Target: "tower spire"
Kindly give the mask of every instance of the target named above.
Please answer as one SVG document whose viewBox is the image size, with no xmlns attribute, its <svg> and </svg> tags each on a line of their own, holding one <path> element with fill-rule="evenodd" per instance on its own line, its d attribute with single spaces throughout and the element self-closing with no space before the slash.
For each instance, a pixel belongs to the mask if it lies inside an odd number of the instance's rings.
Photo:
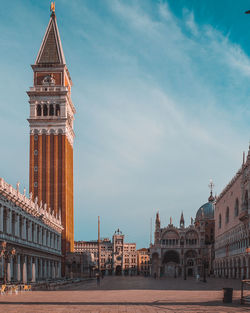
<svg viewBox="0 0 250 313">
<path fill-rule="evenodd" d="M 51 4 L 51 14 L 49 22 L 40 48 L 34 65 L 51 64 L 62 64 L 62 65 L 66 64 L 61 41 L 55 15 L 55 4 L 53 1 Z"/>
<path fill-rule="evenodd" d="M 208 199 L 209 202 L 213 202 L 215 200 L 213 194 L 214 183 L 213 182 L 211 178 L 210 181 L 210 182 L 208 186 L 210 189 L 210 195 Z"/>
<path fill-rule="evenodd" d="M 181 215 L 180 222 L 180 226 L 181 228 L 185 226 L 184 216 L 183 215 L 183 210 Z"/>
</svg>

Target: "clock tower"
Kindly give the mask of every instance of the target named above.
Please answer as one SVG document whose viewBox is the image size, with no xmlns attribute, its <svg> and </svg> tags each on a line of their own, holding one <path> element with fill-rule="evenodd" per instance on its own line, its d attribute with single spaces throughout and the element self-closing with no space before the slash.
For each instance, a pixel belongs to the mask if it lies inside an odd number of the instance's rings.
<svg viewBox="0 0 250 313">
<path fill-rule="evenodd" d="M 72 81 L 66 63 L 63 51 L 55 14 L 53 6 L 49 22 L 39 51 L 34 65 L 32 65 L 33 73 L 33 85 L 27 93 L 29 97 L 30 109 L 30 116 L 28 120 L 30 128 L 30 155 L 29 178 L 29 190 L 33 199 L 44 205 L 46 204 L 47 209 L 57 215 L 61 215 L 62 223 L 64 228 L 62 236 L 62 253 L 71 252 L 74 250 L 74 219 L 73 210 L 74 206 L 73 199 L 73 145 L 74 137 L 73 124 L 75 111 L 75 107 L 71 100 L 71 93 Z"/>
</svg>

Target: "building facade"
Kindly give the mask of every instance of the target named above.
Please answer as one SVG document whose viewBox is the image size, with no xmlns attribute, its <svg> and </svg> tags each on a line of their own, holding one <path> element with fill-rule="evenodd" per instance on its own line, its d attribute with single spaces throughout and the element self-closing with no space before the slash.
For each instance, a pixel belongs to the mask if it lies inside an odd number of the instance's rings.
<svg viewBox="0 0 250 313">
<path fill-rule="evenodd" d="M 246 161 L 243 158 L 243 163 L 240 169 L 218 197 L 216 201 L 215 212 L 215 259 L 214 263 L 215 273 L 217 277 L 240 278 L 250 278 L 250 257 L 249 253 L 250 239 L 250 219 L 249 221 L 250 208 L 250 147 Z"/>
<path fill-rule="evenodd" d="M 27 93 L 29 97 L 30 109 L 30 115 L 28 120 L 30 128 L 30 156 L 29 179 L 29 189 L 32 199 L 43 205 L 57 214 L 60 212 L 64 229 L 62 235 L 62 252 L 64 256 L 66 252 L 73 252 L 74 248 L 74 220 L 73 216 L 74 212 L 73 193 L 73 146 L 74 136 L 73 125 L 75 108 L 71 100 L 71 93 L 72 81 L 66 63 L 62 47 L 61 41 L 54 11 L 53 11 L 34 65 L 32 65 L 33 73 L 33 85 Z"/>
<path fill-rule="evenodd" d="M 90 277 L 94 276 L 96 264 L 93 260 L 92 255 L 88 252 L 76 253 L 72 252 L 74 253 L 67 253 L 65 264 L 66 265 L 65 270 L 65 274 L 66 278 L 79 278 Z"/>
<path fill-rule="evenodd" d="M 213 267 L 212 269 L 213 259 L 214 229 L 214 198 L 211 190 L 209 201 L 200 207 L 197 212 L 195 222 L 191 218 L 191 225 L 185 228 L 185 223 L 183 213 L 181 215 L 179 227 L 175 227 L 172 222 L 172 218 L 170 218 L 170 222 L 167 227 L 161 227 L 159 212 L 156 215 L 154 239 L 154 244 L 150 246 L 151 262 L 151 275 L 155 277 L 160 277 L 164 276 L 169 277 L 183 277 L 184 279 L 188 276 L 205 275 L 209 275 L 213 273 Z"/>
<path fill-rule="evenodd" d="M 137 262 L 136 243 L 126 243 L 124 234 L 118 229 L 114 234 L 111 240 L 107 238 L 101 240 L 100 244 L 101 248 L 100 263 L 100 270 L 107 275 L 136 275 L 137 271 Z M 89 253 L 94 264 L 93 269 L 98 269 L 98 262 L 99 258 L 98 247 L 98 241 L 76 241 L 75 244 L 75 253 Z"/>
<path fill-rule="evenodd" d="M 150 260 L 150 249 L 146 248 L 142 248 L 142 249 L 137 250 L 137 271 L 138 275 L 149 276 L 150 274 L 151 265 Z"/>
<path fill-rule="evenodd" d="M 2 250 L 4 241 L 7 245 L 7 249 L 15 249 L 15 255 L 7 260 L 2 256 L 0 259 L 0 280 L 4 279 L 5 269 L 7 269 L 7 281 L 13 281 L 26 283 L 29 282 L 36 282 L 40 280 L 53 279 L 61 277 L 61 236 L 63 229 L 60 215 L 53 212 L 49 212 L 45 207 L 41 206 L 35 201 L 21 193 L 19 189 L 19 184 L 17 184 L 17 190 L 0 178 L 0 255 Z"/>
</svg>

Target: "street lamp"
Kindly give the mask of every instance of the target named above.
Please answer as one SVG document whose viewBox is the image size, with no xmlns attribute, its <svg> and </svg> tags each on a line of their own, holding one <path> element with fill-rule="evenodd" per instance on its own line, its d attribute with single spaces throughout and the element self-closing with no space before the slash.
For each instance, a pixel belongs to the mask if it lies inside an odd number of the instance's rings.
<svg viewBox="0 0 250 313">
<path fill-rule="evenodd" d="M 186 277 L 186 261 L 184 257 L 184 280 L 188 279 Z"/>
<path fill-rule="evenodd" d="M 13 247 L 11 250 L 7 249 L 7 242 L 5 241 L 3 241 L 1 245 L 1 252 L 0 257 L 3 257 L 4 261 L 4 284 L 8 283 L 7 282 L 7 265 L 14 256 L 15 256 L 16 252 L 15 248 Z"/>
</svg>

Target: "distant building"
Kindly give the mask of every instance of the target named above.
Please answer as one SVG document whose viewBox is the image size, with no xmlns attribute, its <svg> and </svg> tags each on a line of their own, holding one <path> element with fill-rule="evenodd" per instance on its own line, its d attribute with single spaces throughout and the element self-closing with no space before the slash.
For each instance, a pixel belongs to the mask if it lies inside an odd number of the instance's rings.
<svg viewBox="0 0 250 313">
<path fill-rule="evenodd" d="M 16 281 L 25 283 L 30 282 L 35 282 L 48 279 L 55 279 L 61 277 L 61 236 L 63 229 L 60 215 L 47 210 L 47 208 L 39 205 L 35 199 L 34 203 L 31 198 L 28 198 L 19 191 L 19 184 L 17 184 L 17 190 L 0 178 L 0 255 L 3 247 L 3 242 L 7 243 L 7 250 L 11 249 L 15 249 L 15 254 L 13 258 L 9 258 L 5 267 L 4 261 L 4 257 L 0 257 L 0 280 L 4 280 L 4 267 L 7 268 L 7 282 Z"/>
<path fill-rule="evenodd" d="M 81 253 L 67 253 L 66 258 L 65 276 L 68 278 L 90 277 L 94 275 L 95 265 L 96 265 L 90 253 L 88 252 L 83 252 Z"/>
<path fill-rule="evenodd" d="M 170 218 L 170 222 L 168 226 L 162 228 L 161 226 L 159 213 L 156 214 L 154 244 L 150 246 L 151 262 L 151 275 L 157 277 L 165 276 L 174 277 L 182 276 L 184 279 L 186 276 L 205 275 L 213 274 L 213 267 L 212 269 L 213 259 L 214 231 L 214 198 L 211 191 L 209 201 L 200 207 L 197 212 L 195 222 L 195 224 L 191 218 L 191 225 L 185 228 L 185 223 L 183 213 L 181 215 L 179 227 L 175 227 L 172 222 L 172 218 Z"/>
<path fill-rule="evenodd" d="M 242 166 L 233 178 L 217 198 L 215 208 L 215 259 L 214 263 L 215 273 L 217 277 L 240 278 L 250 278 L 250 225 L 250 221 L 249 217 L 250 211 L 250 148 L 249 148 L 247 160 L 243 160 Z"/>
<path fill-rule="evenodd" d="M 107 275 L 135 275 L 137 272 L 137 264 L 136 243 L 125 243 L 124 238 L 125 237 L 119 229 L 114 233 L 112 240 L 106 238 L 101 240 L 101 252 L 100 259 L 101 271 Z M 94 264 L 93 268 L 97 269 L 98 265 L 98 241 L 75 241 L 75 254 L 89 253 Z"/>
<path fill-rule="evenodd" d="M 142 249 L 137 250 L 137 273 L 140 275 L 149 276 L 150 274 L 150 270 L 151 266 L 150 261 L 150 249 L 146 248 L 142 248 Z"/>
</svg>

